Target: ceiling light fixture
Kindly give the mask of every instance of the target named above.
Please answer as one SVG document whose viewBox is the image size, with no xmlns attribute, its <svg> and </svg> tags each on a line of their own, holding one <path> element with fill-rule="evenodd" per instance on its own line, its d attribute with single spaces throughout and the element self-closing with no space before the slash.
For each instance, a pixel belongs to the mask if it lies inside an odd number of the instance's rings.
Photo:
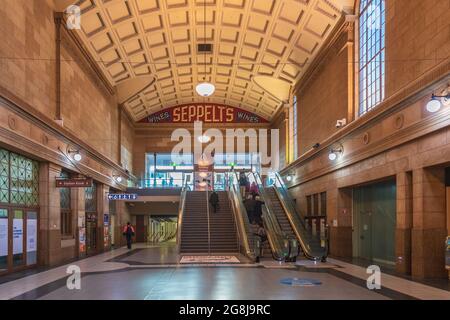
<svg viewBox="0 0 450 320">
<path fill-rule="evenodd" d="M 427 103 L 426 107 L 427 111 L 432 113 L 436 112 L 440 110 L 442 106 L 442 100 L 445 99 L 447 100 L 450 99 L 450 94 L 439 96 L 433 94 L 430 101 Z"/>
<path fill-rule="evenodd" d="M 206 135 L 203 135 L 198 137 L 198 141 L 202 143 L 208 143 L 211 139 L 210 137 Z"/>
<path fill-rule="evenodd" d="M 204 55 L 204 76 L 203 78 L 204 82 L 197 85 L 196 87 L 196 91 L 200 96 L 204 97 L 208 97 L 214 94 L 215 90 L 215 86 L 213 84 L 206 81 L 207 65 L 206 58 L 207 58 L 206 54 L 207 54 L 205 50 Z M 203 35 L 206 42 L 206 2 L 205 0 L 204 7 L 204 33 Z"/>
<path fill-rule="evenodd" d="M 124 179 L 120 176 L 114 175 L 113 177 L 117 183 L 121 183 L 123 180 Z"/>
</svg>

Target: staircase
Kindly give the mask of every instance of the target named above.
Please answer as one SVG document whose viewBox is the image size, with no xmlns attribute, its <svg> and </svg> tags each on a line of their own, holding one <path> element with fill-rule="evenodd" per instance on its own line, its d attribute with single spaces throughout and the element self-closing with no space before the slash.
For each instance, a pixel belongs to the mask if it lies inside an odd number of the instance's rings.
<svg viewBox="0 0 450 320">
<path fill-rule="evenodd" d="M 183 217 L 181 230 L 180 253 L 208 253 L 208 226 L 207 205 L 206 193 L 203 191 L 190 191 L 186 193 L 185 207 Z M 219 209 L 216 214 L 210 206 L 210 242 L 211 254 L 230 253 L 237 253 L 239 250 L 239 246 L 236 228 L 232 211 L 229 201 L 227 192 L 217 192 L 219 196 Z"/>
</svg>

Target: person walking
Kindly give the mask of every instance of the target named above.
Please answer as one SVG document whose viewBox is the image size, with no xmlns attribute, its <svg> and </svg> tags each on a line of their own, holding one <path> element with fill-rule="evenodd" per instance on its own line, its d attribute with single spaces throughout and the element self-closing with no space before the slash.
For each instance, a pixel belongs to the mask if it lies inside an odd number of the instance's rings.
<svg viewBox="0 0 450 320">
<path fill-rule="evenodd" d="M 209 202 L 213 209 L 214 213 L 217 213 L 217 211 L 219 204 L 219 197 L 216 191 L 213 190 L 209 198 Z"/>
<path fill-rule="evenodd" d="M 248 184 L 248 180 L 244 172 L 241 172 L 239 178 L 239 184 L 242 198 L 245 199 L 246 191 Z"/>
<path fill-rule="evenodd" d="M 130 251 L 132 247 L 132 238 L 135 234 L 135 231 L 132 225 L 131 225 L 129 221 L 126 226 L 125 226 L 123 230 L 123 234 L 126 238 L 127 242 L 127 246 Z"/>
</svg>

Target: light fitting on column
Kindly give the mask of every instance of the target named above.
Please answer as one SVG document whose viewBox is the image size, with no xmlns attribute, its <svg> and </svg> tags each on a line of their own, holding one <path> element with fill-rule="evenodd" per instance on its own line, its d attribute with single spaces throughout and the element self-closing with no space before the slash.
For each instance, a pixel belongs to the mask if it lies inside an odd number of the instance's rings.
<svg viewBox="0 0 450 320">
<path fill-rule="evenodd" d="M 69 155 L 74 155 L 72 156 L 73 160 L 78 162 L 82 160 L 82 156 L 79 150 L 74 150 L 68 149 L 67 152 Z"/>
<path fill-rule="evenodd" d="M 328 156 L 328 157 L 330 161 L 334 161 L 343 155 L 343 146 L 340 144 L 338 144 L 332 147 Z"/>
<path fill-rule="evenodd" d="M 118 183 L 121 183 L 123 180 L 122 176 L 115 175 L 113 176 L 114 180 Z"/>
<path fill-rule="evenodd" d="M 442 100 L 449 100 L 450 98 L 450 94 L 439 96 L 433 94 L 430 101 L 427 103 L 426 108 L 428 112 L 433 113 L 434 113 L 440 110 L 442 106 Z"/>
</svg>

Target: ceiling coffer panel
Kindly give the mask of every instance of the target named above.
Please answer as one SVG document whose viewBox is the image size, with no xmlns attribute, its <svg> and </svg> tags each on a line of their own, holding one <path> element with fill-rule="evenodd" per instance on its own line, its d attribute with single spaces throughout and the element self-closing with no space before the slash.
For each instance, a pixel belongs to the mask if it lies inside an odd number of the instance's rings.
<svg viewBox="0 0 450 320">
<path fill-rule="evenodd" d="M 293 86 L 301 77 L 338 21 L 343 7 L 350 0 L 82 0 L 73 2 L 82 8 L 82 28 L 77 32 L 113 87 L 137 77 L 150 76 L 155 79 L 152 88 L 138 93 L 135 99 L 131 99 L 124 105 L 136 121 L 159 110 L 180 104 L 194 102 L 205 102 L 226 104 L 250 111 L 270 120 L 284 101 L 274 101 L 274 96 L 261 89 L 252 79 L 259 76 L 281 79 Z M 209 98 L 199 97 L 195 91 L 197 83 L 208 81 L 216 85 L 217 92 Z M 211 44 L 211 51 L 199 52 L 199 44 Z"/>
</svg>

